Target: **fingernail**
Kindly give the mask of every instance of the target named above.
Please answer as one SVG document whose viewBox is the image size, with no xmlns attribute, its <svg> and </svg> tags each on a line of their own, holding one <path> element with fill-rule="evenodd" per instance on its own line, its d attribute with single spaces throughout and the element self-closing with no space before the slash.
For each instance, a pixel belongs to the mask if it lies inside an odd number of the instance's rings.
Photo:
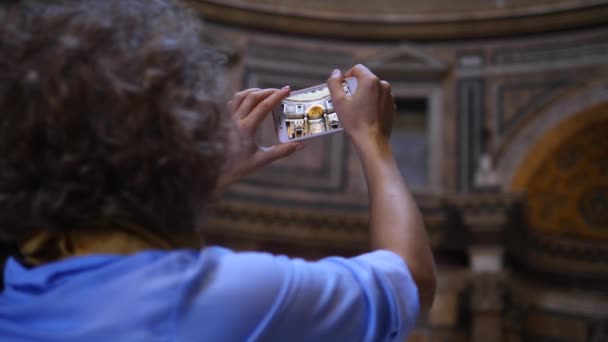
<svg viewBox="0 0 608 342">
<path fill-rule="evenodd" d="M 285 86 L 280 90 L 285 91 L 290 89 L 290 86 Z"/>
<path fill-rule="evenodd" d="M 334 69 L 332 72 L 331 76 L 334 77 L 335 77 L 339 76 L 340 72 L 340 70 L 338 69 Z"/>
<path fill-rule="evenodd" d="M 295 148 L 295 151 L 298 151 L 305 147 L 305 144 L 301 142 L 297 144 Z"/>
</svg>

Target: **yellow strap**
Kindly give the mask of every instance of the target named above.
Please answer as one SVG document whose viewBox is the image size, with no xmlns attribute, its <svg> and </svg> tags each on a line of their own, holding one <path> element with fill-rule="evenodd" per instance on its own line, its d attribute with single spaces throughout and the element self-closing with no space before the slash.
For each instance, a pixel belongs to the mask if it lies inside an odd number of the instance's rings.
<svg viewBox="0 0 608 342">
<path fill-rule="evenodd" d="M 183 248 L 201 248 L 203 244 L 202 238 L 194 234 L 187 236 L 170 237 L 154 231 L 131 225 L 105 225 L 93 224 L 90 228 L 69 230 L 61 232 L 41 231 L 20 244 L 20 251 L 25 263 L 34 266 L 71 257 L 95 254 L 132 254 L 140 251 L 153 249 L 168 250 Z"/>
</svg>

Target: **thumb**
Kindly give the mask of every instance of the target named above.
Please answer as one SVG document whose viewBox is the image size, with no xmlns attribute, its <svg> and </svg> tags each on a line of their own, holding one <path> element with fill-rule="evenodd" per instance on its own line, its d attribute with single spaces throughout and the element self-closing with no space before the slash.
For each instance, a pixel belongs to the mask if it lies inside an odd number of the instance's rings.
<svg viewBox="0 0 608 342">
<path fill-rule="evenodd" d="M 331 76 L 327 81 L 327 85 L 334 104 L 343 101 L 346 97 L 342 84 L 343 80 L 343 76 L 341 70 L 336 69 L 332 72 Z"/>
</svg>

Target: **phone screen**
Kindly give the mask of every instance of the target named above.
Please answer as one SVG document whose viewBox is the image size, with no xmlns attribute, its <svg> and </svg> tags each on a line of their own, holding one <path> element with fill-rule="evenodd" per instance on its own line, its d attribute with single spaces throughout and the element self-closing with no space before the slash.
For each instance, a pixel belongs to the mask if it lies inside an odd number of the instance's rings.
<svg viewBox="0 0 608 342">
<path fill-rule="evenodd" d="M 287 133 L 288 140 L 302 138 L 322 134 L 326 134 L 337 130 L 341 130 L 341 125 L 333 105 L 329 90 L 325 84 L 301 90 L 292 92 L 290 96 L 282 101 L 282 113 Z M 346 94 L 350 96 L 351 90 L 347 82 L 343 82 L 343 87 Z"/>
</svg>

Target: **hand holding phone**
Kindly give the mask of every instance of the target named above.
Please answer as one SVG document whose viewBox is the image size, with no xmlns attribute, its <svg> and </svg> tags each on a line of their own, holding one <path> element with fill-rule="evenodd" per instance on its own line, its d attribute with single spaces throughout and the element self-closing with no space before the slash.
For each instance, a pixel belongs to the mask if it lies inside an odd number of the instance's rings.
<svg viewBox="0 0 608 342">
<path fill-rule="evenodd" d="M 334 102 L 334 106 L 340 114 L 341 125 L 356 145 L 360 142 L 366 141 L 379 142 L 378 138 L 388 143 L 396 110 L 395 103 L 389 83 L 380 79 L 367 68 L 362 65 L 357 65 L 351 69 L 343 76 L 339 70 L 334 71 L 328 81 L 328 86 Z M 345 96 L 341 90 L 341 83 L 344 77 L 356 77 L 360 90 L 353 96 Z"/>
<path fill-rule="evenodd" d="M 319 85 L 292 92 L 290 96 L 281 101 L 281 105 L 277 107 L 273 110 L 274 121 L 279 141 L 283 143 L 293 141 L 299 141 L 343 131 L 338 115 L 335 110 L 330 92 L 326 84 Z M 350 96 L 356 91 L 357 85 L 357 78 L 348 78 L 342 81 L 341 86 L 343 91 L 346 96 Z"/>
<path fill-rule="evenodd" d="M 219 181 L 220 188 L 224 188 L 237 181 L 245 175 L 274 161 L 288 156 L 304 145 L 300 142 L 292 142 L 265 147 L 257 145 L 253 140 L 259 127 L 271 110 L 290 94 L 290 90 L 288 86 L 281 89 L 260 89 L 256 88 L 244 90 L 235 94 L 228 104 L 230 110 L 237 129 L 239 143 L 232 142 L 236 149 L 235 156 L 226 167 Z"/>
</svg>

